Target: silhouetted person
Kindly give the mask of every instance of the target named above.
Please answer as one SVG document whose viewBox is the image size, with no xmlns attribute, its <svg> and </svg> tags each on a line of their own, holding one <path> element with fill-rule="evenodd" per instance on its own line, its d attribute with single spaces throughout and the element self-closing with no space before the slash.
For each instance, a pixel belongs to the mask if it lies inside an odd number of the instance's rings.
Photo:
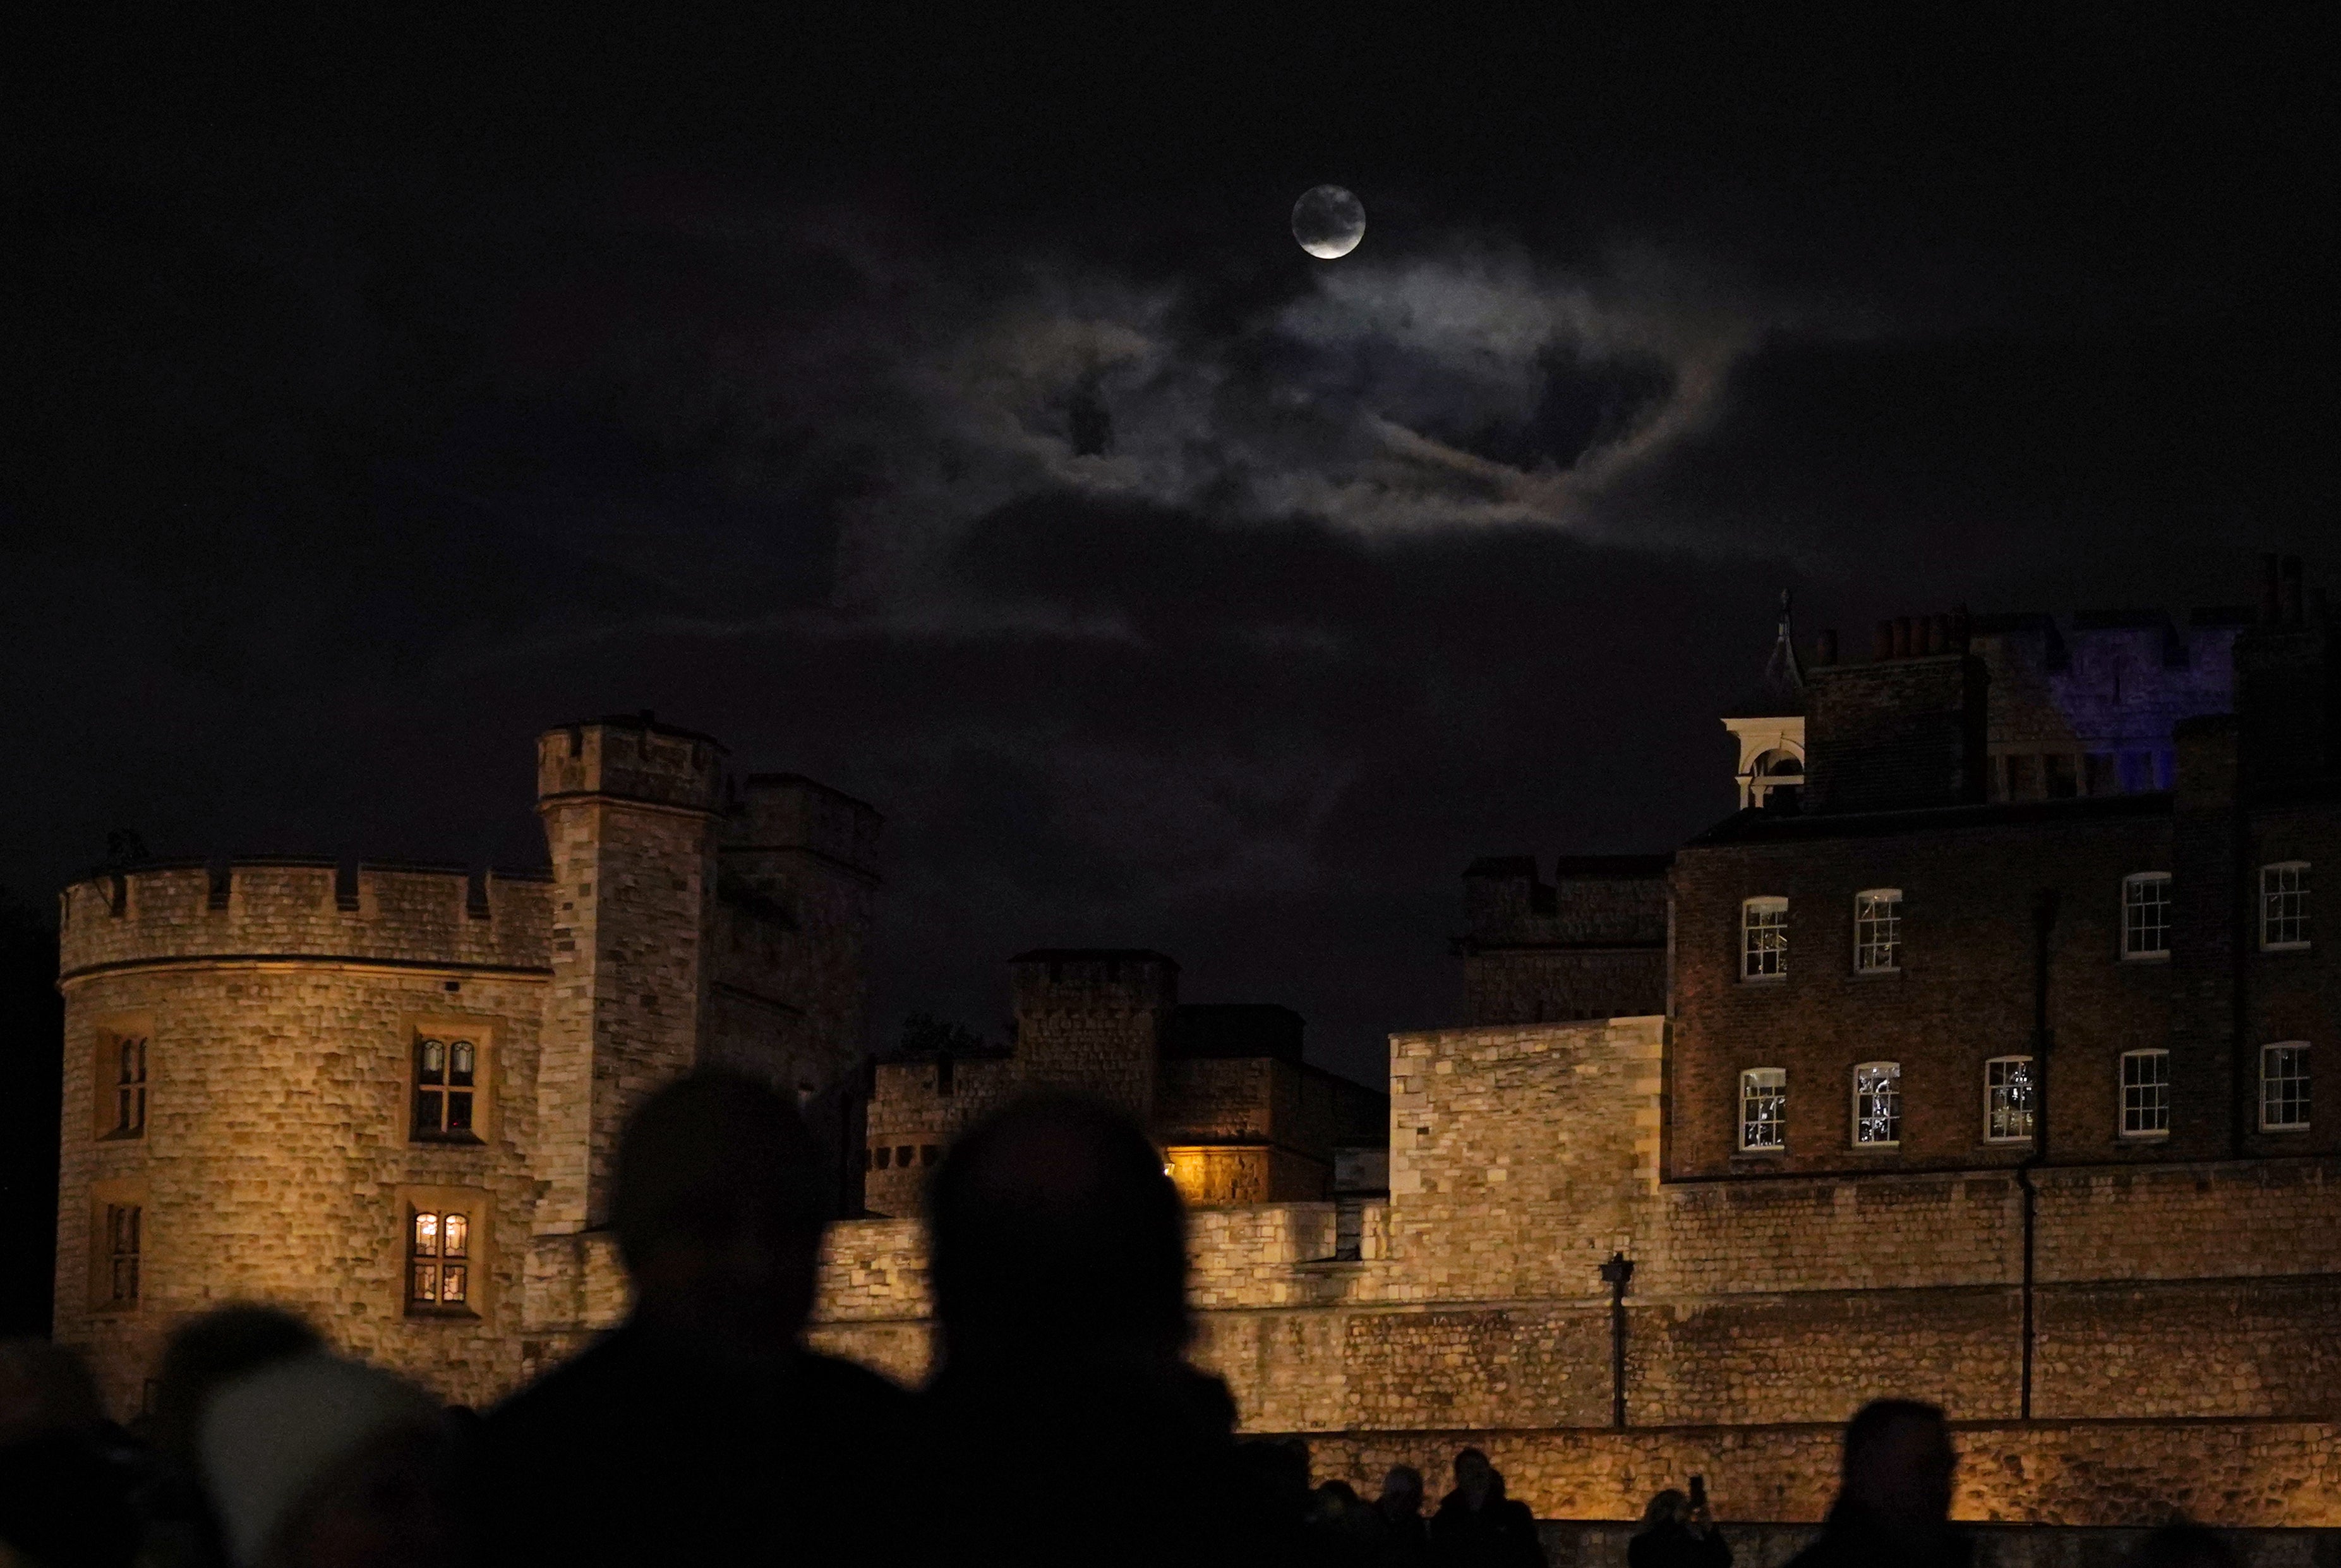
<svg viewBox="0 0 2341 1568">
<path fill-rule="evenodd" d="M 1364 1568 L 1374 1562 L 1379 1532 L 1377 1520 L 1371 1509 L 1345 1480 L 1330 1479 L 1318 1485 L 1310 1494 L 1304 1524 L 1307 1550 L 1304 1560 L 1335 1568 Z"/>
<path fill-rule="evenodd" d="M 1055 1564 L 1255 1564 L 1270 1550 L 1267 1508 L 1230 1439 L 1235 1410 L 1224 1384 L 1189 1367 L 1183 1207 L 1154 1147 L 1140 1128 L 1115 1111 L 1081 1100 L 1050 1096 L 1012 1105 L 959 1140 L 936 1172 L 927 1196 L 941 1365 L 924 1397 L 926 1448 L 921 1467 L 905 1466 L 904 1502 L 924 1501 L 930 1534 L 908 1562 Z"/>
<path fill-rule="evenodd" d="M 1433 1559 L 1442 1568 L 1546 1568 L 1546 1560 L 1534 1518 L 1527 1505 L 1505 1496 L 1503 1479 L 1481 1451 L 1470 1446 L 1459 1451 L 1453 1464 L 1456 1488 L 1444 1498 L 1430 1524 Z"/>
<path fill-rule="evenodd" d="M 118 1432 L 105 1419 L 95 1384 L 78 1356 L 45 1340 L 0 1340 L 0 1561 L 17 1559 L 46 1568 L 126 1568 L 138 1547 L 139 1527 L 133 1495 L 135 1474 Z"/>
<path fill-rule="evenodd" d="M 620 1141 L 612 1206 L 619 1247 L 636 1290 L 635 1308 L 623 1325 L 490 1414 L 483 1425 L 493 1563 L 570 1567 L 623 1563 L 871 1561 L 863 1539 L 881 1514 L 875 1478 L 904 1444 L 909 1396 L 871 1372 L 804 1350 L 798 1338 L 812 1307 L 822 1226 L 815 1150 L 795 1110 L 770 1090 L 741 1078 L 702 1074 L 668 1085 L 637 1110 Z"/>
<path fill-rule="evenodd" d="M 333 1355 L 315 1352 L 272 1361 L 217 1388 L 202 1408 L 196 1446 L 205 1488 L 231 1561 L 240 1568 L 473 1568 L 478 1556 L 457 1433 L 436 1403 L 403 1378 Z"/>
<path fill-rule="evenodd" d="M 1879 1400 L 1863 1407 L 1849 1423 L 1844 1434 L 1842 1486 L 1819 1537 L 1791 1561 L 1790 1568 L 1849 1568 L 1856 1564 L 1890 1563 L 1894 1568 L 1963 1568 L 1970 1557 L 1971 1544 L 1948 1523 L 1957 1461 L 1942 1411 L 1934 1405 L 1902 1400 Z"/>
<path fill-rule="evenodd" d="M 1380 1494 L 1372 1507 L 1377 1529 L 1375 1561 L 1384 1568 L 1420 1568 L 1430 1560 L 1430 1541 L 1428 1523 L 1423 1516 L 1424 1486 L 1420 1473 L 1409 1464 L 1391 1466 L 1385 1476 Z"/>
<path fill-rule="evenodd" d="M 227 1560 L 202 1482 L 197 1437 L 204 1409 L 217 1390 L 271 1364 L 321 1350 L 317 1334 L 297 1316 L 276 1307 L 247 1304 L 224 1306 L 189 1320 L 171 1335 L 158 1365 L 144 1433 L 154 1448 L 144 1496 L 145 1538 L 140 1553 L 144 1568 L 213 1568 Z"/>
<path fill-rule="evenodd" d="M 1629 1568 L 1731 1568 L 1732 1552 L 1702 1503 L 1695 1505 L 1690 1495 L 1671 1487 L 1657 1494 L 1645 1510 L 1641 1530 L 1629 1544 Z"/>
<path fill-rule="evenodd" d="M 2212 1529 L 2181 1519 L 2155 1529 L 2136 1545 L 2126 1560 L 2126 1568 L 2239 1568 L 2236 1553 L 2221 1534 Z"/>
</svg>

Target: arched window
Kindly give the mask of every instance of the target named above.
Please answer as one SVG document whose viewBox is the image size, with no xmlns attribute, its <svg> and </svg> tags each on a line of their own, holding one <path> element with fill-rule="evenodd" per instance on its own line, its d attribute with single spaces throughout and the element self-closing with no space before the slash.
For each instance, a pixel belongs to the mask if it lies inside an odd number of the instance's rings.
<svg viewBox="0 0 2341 1568">
<path fill-rule="evenodd" d="M 1858 1147 L 1885 1147 L 1899 1145 L 1900 1068 L 1897 1061 L 1862 1063 L 1854 1069 L 1852 1091 L 1853 1143 Z"/>
<path fill-rule="evenodd" d="M 451 1210 L 418 1209 L 413 1212 L 410 1226 L 410 1280 L 408 1305 L 410 1312 L 469 1312 L 470 1291 L 471 1221 L 465 1213 Z"/>
</svg>

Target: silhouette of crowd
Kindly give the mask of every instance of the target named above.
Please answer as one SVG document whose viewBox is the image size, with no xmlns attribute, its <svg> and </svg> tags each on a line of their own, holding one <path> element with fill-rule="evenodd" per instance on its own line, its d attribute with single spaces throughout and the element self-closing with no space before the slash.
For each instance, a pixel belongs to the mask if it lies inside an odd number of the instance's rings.
<svg viewBox="0 0 2341 1568">
<path fill-rule="evenodd" d="M 612 1217 L 635 1302 L 624 1324 L 484 1415 L 441 1407 L 408 1381 L 334 1354 L 297 1317 L 267 1306 L 231 1306 L 188 1322 L 166 1347 L 136 1436 L 106 1421 L 88 1374 L 71 1355 L 38 1341 L 0 1342 L 0 1568 L 593 1568 L 648 1563 L 1209 1564 L 1213 1568 L 1545 1568 L 1538 1523 L 1477 1447 L 1453 1455 L 1453 1485 L 1432 1510 L 1418 1470 L 1393 1466 L 1370 1503 L 1340 1479 L 1312 1486 L 1310 1451 L 1297 1440 L 1239 1440 L 1226 1386 L 1190 1365 L 1183 1209 L 1157 1153 L 1136 1125 L 1076 1098 L 1039 1097 L 1007 1108 L 958 1143 L 935 1174 L 927 1196 L 938 1370 L 918 1394 L 803 1346 L 822 1229 L 814 1148 L 792 1107 L 750 1081 L 708 1074 L 668 1086 L 634 1115 L 618 1148 Z M 1822 1532 L 1791 1568 L 1966 1568 L 1967 1543 L 1948 1523 L 1955 1454 L 1939 1409 L 1887 1400 L 1864 1408 L 1846 1431 L 1841 1492 Z M 1629 1550 L 1631 1568 L 1731 1568 L 1732 1553 L 1695 1477 L 1691 1493 L 1659 1492 Z M 2179 1528 L 2157 1533 L 2137 1554 L 2143 1568 L 2233 1568 L 2217 1535 Z"/>
</svg>

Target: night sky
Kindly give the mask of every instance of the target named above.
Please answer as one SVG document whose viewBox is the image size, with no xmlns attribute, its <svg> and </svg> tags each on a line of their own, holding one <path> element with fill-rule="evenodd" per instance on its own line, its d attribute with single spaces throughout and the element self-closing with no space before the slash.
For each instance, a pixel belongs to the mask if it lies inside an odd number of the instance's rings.
<svg viewBox="0 0 2341 1568">
<path fill-rule="evenodd" d="M 1456 1018 L 1461 868 L 1477 855 L 1664 849 L 1729 810 L 1732 749 L 1715 717 L 1759 671 L 1784 586 L 1810 630 L 1898 613 L 2249 601 L 2258 551 L 2302 551 L 2314 584 L 2336 578 L 2335 40 L 2270 18 L 2225 32 L 2147 31 L 2120 8 L 2044 8 L 1887 33 L 1803 7 L 1463 31 L 1438 6 L 1401 31 L 1276 29 L 1242 13 L 976 21 L 858 5 L 590 35 L 555 20 L 317 36 L 228 30 L 206 9 L 12 45 L 5 87 L 0 656 L 15 736 L 0 775 L 0 883 L 39 904 L 130 827 L 159 855 L 288 851 L 535 865 L 531 737 L 555 721 L 639 708 L 726 740 L 737 769 L 804 770 L 874 802 L 890 819 L 873 1037 L 921 1009 L 1000 1034 L 1007 955 L 1031 945 L 1150 945 L 1179 958 L 1190 1000 L 1281 1000 L 1308 1017 L 1317 1060 L 1378 1081 L 1385 1031 Z M 1286 228 L 1293 199 L 1320 181 L 1356 190 L 1371 226 L 1350 258 L 1311 261 Z"/>
</svg>

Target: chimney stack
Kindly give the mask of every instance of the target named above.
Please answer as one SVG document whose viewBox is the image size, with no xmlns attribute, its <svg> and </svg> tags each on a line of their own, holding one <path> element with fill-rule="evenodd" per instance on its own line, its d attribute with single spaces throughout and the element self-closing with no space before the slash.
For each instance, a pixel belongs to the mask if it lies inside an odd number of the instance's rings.
<svg viewBox="0 0 2341 1568">
<path fill-rule="evenodd" d="M 1833 666 L 1838 660 L 1838 633 L 1835 628 L 1822 630 L 1817 636 L 1814 648 L 1814 661 L 1817 666 Z"/>
<path fill-rule="evenodd" d="M 1877 622 L 1874 658 L 1878 661 L 1884 661 L 1894 658 L 1894 622 L 1889 619 Z"/>
</svg>

